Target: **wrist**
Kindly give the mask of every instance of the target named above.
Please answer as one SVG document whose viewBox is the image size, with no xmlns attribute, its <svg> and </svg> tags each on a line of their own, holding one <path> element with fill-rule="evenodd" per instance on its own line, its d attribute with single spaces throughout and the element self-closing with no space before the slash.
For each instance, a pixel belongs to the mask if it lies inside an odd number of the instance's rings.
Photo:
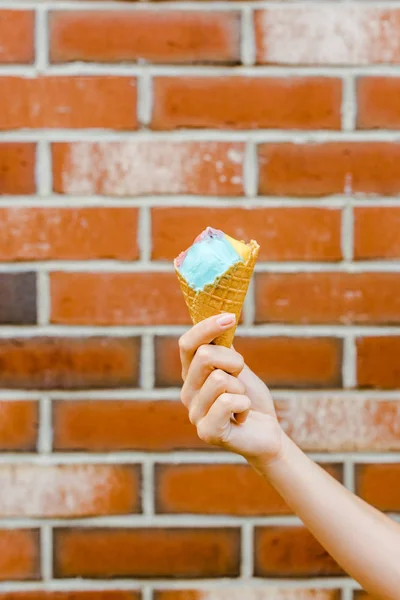
<svg viewBox="0 0 400 600">
<path fill-rule="evenodd" d="M 277 422 L 277 429 L 275 433 L 278 442 L 274 446 L 274 450 L 269 452 L 263 452 L 257 455 L 258 456 L 245 457 L 249 464 L 258 472 L 262 475 L 268 477 L 272 469 L 274 470 L 278 470 L 286 465 L 290 452 L 291 447 L 294 444 Z"/>
</svg>

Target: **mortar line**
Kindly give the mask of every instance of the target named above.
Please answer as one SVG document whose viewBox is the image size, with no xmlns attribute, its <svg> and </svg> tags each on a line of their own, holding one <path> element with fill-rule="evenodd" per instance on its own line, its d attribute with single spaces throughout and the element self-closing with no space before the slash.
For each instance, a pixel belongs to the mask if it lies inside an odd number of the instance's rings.
<svg viewBox="0 0 400 600">
<path fill-rule="evenodd" d="M 255 283 L 253 277 L 250 281 L 249 287 L 244 301 L 243 312 L 243 323 L 247 328 L 254 324 L 256 311 L 255 304 Z"/>
<path fill-rule="evenodd" d="M 355 481 L 354 464 L 351 460 L 347 459 L 343 462 L 343 483 L 346 488 L 351 492 L 355 493 Z"/>
<path fill-rule="evenodd" d="M 155 513 L 155 478 L 154 465 L 153 460 L 149 459 L 142 462 L 142 511 L 144 516 L 150 517 L 154 517 Z"/>
<path fill-rule="evenodd" d="M 49 43 L 48 36 L 47 13 L 47 8 L 42 4 L 35 5 L 35 69 L 38 74 L 43 74 L 48 67 L 48 49 Z"/>
<path fill-rule="evenodd" d="M 254 526 L 251 522 L 247 522 L 242 525 L 241 532 L 241 577 L 248 580 L 252 578 L 254 573 Z"/>
<path fill-rule="evenodd" d="M 344 261 L 348 263 L 348 270 L 353 269 L 354 249 L 354 216 L 352 204 L 348 203 L 343 208 L 342 212 L 341 231 L 341 248 Z"/>
<path fill-rule="evenodd" d="M 148 332 L 142 335 L 141 355 L 140 364 L 140 387 L 145 390 L 151 390 L 154 388 L 155 378 L 155 367 L 154 362 L 155 358 L 154 347 L 154 336 Z"/>
<path fill-rule="evenodd" d="M 243 6 L 241 13 L 241 32 L 240 49 L 241 63 L 245 66 L 249 66 L 254 65 L 256 52 L 255 47 L 255 41 L 253 19 L 253 9 L 249 6 Z"/>
<path fill-rule="evenodd" d="M 244 191 L 246 197 L 255 201 L 258 193 L 258 157 L 256 144 L 249 140 L 246 144 L 243 165 Z M 249 207 L 249 200 L 245 207 Z"/>
<path fill-rule="evenodd" d="M 342 369 L 343 387 L 353 389 L 357 387 L 357 360 L 356 341 L 354 335 L 349 334 L 344 336 L 343 343 L 343 364 Z"/>
<path fill-rule="evenodd" d="M 39 425 L 38 448 L 39 454 L 49 455 L 52 451 L 52 402 L 48 394 L 44 394 L 39 401 Z"/>
<path fill-rule="evenodd" d="M 153 590 L 152 586 L 145 584 L 141 587 L 141 600 L 153 600 Z"/>
<path fill-rule="evenodd" d="M 143 126 L 147 126 L 151 123 L 153 103 L 153 82 L 150 74 L 146 71 L 139 76 L 137 82 L 137 91 L 138 95 L 137 106 L 137 115 L 138 123 Z"/>
<path fill-rule="evenodd" d="M 50 322 L 51 307 L 50 290 L 50 286 L 49 273 L 44 270 L 38 270 L 37 275 L 37 324 L 44 327 L 48 326 Z"/>
<path fill-rule="evenodd" d="M 40 530 L 40 545 L 41 573 L 43 581 L 46 583 L 52 580 L 53 576 L 53 538 L 52 527 L 47 524 L 42 524 Z"/>
<path fill-rule="evenodd" d="M 150 208 L 147 206 L 142 206 L 139 211 L 138 228 L 138 242 L 140 253 L 140 260 L 146 264 L 150 264 L 152 251 L 152 235 L 151 212 Z M 160 263 L 167 268 L 172 266 L 167 263 Z M 134 264 L 139 264 L 138 262 Z"/>
<path fill-rule="evenodd" d="M 52 175 L 52 165 L 51 150 L 49 141 L 38 138 L 36 146 L 36 188 L 39 195 L 39 201 L 46 202 L 45 206 L 47 206 L 47 199 L 52 193 L 53 186 Z M 33 199 L 37 202 L 37 198 Z"/>
<path fill-rule="evenodd" d="M 357 104 L 356 91 L 356 84 L 354 75 L 350 74 L 346 74 L 342 80 L 342 129 L 345 131 L 354 131 L 356 128 Z"/>
</svg>

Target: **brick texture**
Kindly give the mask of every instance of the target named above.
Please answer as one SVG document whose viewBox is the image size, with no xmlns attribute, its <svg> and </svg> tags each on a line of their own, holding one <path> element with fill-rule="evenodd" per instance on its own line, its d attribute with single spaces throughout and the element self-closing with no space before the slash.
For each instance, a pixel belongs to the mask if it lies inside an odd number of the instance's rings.
<svg viewBox="0 0 400 600">
<path fill-rule="evenodd" d="M 141 594 L 139 591 L 123 590 L 110 590 L 83 591 L 48 591 L 44 590 L 36 591 L 16 591 L 0 593 L 0 600 L 141 600 Z M 327 600 L 331 600 L 330 596 Z"/>
<path fill-rule="evenodd" d="M 130 274 L 118 273 L 54 273 L 51 277 L 52 310 L 51 319 L 55 323 L 78 324 L 131 324 L 136 325 L 159 324 L 188 324 L 190 320 L 176 276 L 172 273 L 134 273 Z"/>
<path fill-rule="evenodd" d="M 0 465 L 0 482 L 2 493 L 0 500 L 0 517 L 77 517 L 127 514 L 140 511 L 140 475 L 138 469 L 126 466 L 90 465 L 67 465 L 44 467 L 29 465 Z"/>
<path fill-rule="evenodd" d="M 198 437 L 195 429 L 188 420 L 187 411 L 180 402 L 172 401 L 95 400 L 91 401 L 57 401 L 54 406 L 54 446 L 56 450 L 120 451 L 127 450 L 150 451 L 166 451 L 196 449 L 206 450 L 209 448 Z"/>
<path fill-rule="evenodd" d="M 220 588 L 213 590 L 172 590 L 158 591 L 155 593 L 154 600 L 239 600 L 245 596 L 249 600 L 339 600 L 339 596 L 338 591 L 334 590 L 299 589 L 294 588 L 286 589 L 270 588 L 268 589 L 257 587 L 252 588 L 248 587 L 243 588 L 233 587 Z"/>
<path fill-rule="evenodd" d="M 0 274 L 0 323 L 7 324 L 35 324 L 36 320 L 36 277 L 35 273 L 23 273 L 7 274 Z"/>
<path fill-rule="evenodd" d="M 370 465 L 358 465 L 356 473 L 357 474 L 356 485 L 357 493 L 368 502 L 383 511 L 396 512 L 400 512 L 400 496 L 399 492 L 400 464 L 380 464 L 376 465 L 372 464 Z"/>
<path fill-rule="evenodd" d="M 35 167 L 36 149 L 34 144 L 30 143 L 25 143 L 11 142 L 9 143 L 0 143 L 0 194 L 7 195 L 28 195 L 32 194 L 36 191 L 35 176 Z"/>
<path fill-rule="evenodd" d="M 84 339 L 70 338 L 35 338 L 0 339 L 0 365 L 2 376 L 2 386 L 6 388 L 29 389 L 29 388 L 46 389 L 60 388 L 65 389 L 77 389 L 110 387 L 115 388 L 136 385 L 138 381 L 139 357 L 140 350 L 139 340 L 134 338 L 130 339 L 106 338 L 96 337 Z"/>
<path fill-rule="evenodd" d="M 255 78 L 192 78 L 157 78 L 154 84 L 155 104 L 152 125 L 155 129 L 172 129 L 182 127 L 205 127 L 225 129 L 239 128 L 248 129 L 257 128 L 310 129 L 338 129 L 340 125 L 340 108 L 341 84 L 337 79 L 308 78 L 281 79 Z"/>
<path fill-rule="evenodd" d="M 211 196 L 240 196 L 243 192 L 243 154 L 244 146 L 240 143 L 218 142 L 182 142 L 126 141 L 128 142 L 92 143 L 82 142 L 70 144 L 62 143 L 53 145 L 53 164 L 54 192 L 74 195 L 86 195 L 97 194 L 109 196 L 126 196 L 172 194 L 187 194 Z"/>
<path fill-rule="evenodd" d="M 358 102 L 357 125 L 358 129 L 395 129 L 399 127 L 400 123 L 400 111 L 396 101 L 400 88 L 400 80 L 396 78 L 370 77 L 372 78 L 363 78 L 358 81 Z"/>
<path fill-rule="evenodd" d="M 0 402 L 0 447 L 1 451 L 31 451 L 35 450 L 37 442 L 39 416 L 37 402 L 20 400 L 14 401 L 8 400 L 4 400 Z"/>
<path fill-rule="evenodd" d="M 400 207 L 360 207 L 355 209 L 355 221 L 354 225 L 355 247 L 355 258 L 361 260 L 386 259 L 400 259 L 400 241 L 398 233 L 400 226 Z"/>
<path fill-rule="evenodd" d="M 259 148 L 259 193 L 263 195 L 278 195 L 318 197 L 336 194 L 363 194 L 367 195 L 378 194 L 385 196 L 397 195 L 400 190 L 400 177 L 397 165 L 400 158 L 400 144 L 379 142 L 366 143 L 362 142 L 347 143 L 343 142 L 332 142 L 317 144 L 295 144 L 289 143 L 261 144 Z"/>
<path fill-rule="evenodd" d="M 0 581 L 7 580 L 34 580 L 39 579 L 39 572 L 40 568 L 39 563 L 40 559 L 39 542 L 39 532 L 36 530 L 22 529 L 0 529 Z"/>
<path fill-rule="evenodd" d="M 0 209 L 0 261 L 67 260 L 81 260 L 103 259 L 136 260 L 139 253 L 137 239 L 138 211 L 134 208 L 39 208 L 12 207 Z"/>
<path fill-rule="evenodd" d="M 400 366 L 397 358 L 400 351 L 400 337 L 392 336 L 394 337 L 371 337 L 359 338 L 357 341 L 357 370 L 358 382 L 361 387 L 371 387 L 387 389 L 400 387 Z"/>
<path fill-rule="evenodd" d="M 43 128 L 107 128 L 119 130 L 136 128 L 136 89 L 135 80 L 131 78 L 89 76 L 91 77 L 40 77 L 36 79 L 11 77 L 0 77 L 0 129 Z M 10 97 L 16 98 L 13 103 L 8 102 Z M 113 109 L 116 104 L 119 110 Z"/>
<path fill-rule="evenodd" d="M 329 272 L 328 273 L 258 274 L 256 278 L 256 322 L 295 323 L 324 323 L 395 324 L 400 323 L 400 277 L 395 273 L 368 273 L 354 274 Z"/>
<path fill-rule="evenodd" d="M 33 11 L 11 10 L 0 10 L 0 39 L 2 40 L 0 50 L 0 64 L 29 64 L 33 62 L 35 53 L 34 46 L 34 26 L 35 16 Z"/>
<path fill-rule="evenodd" d="M 99 529 L 63 529 L 55 531 L 55 572 L 57 577 L 69 577 L 80 576 L 97 578 L 108 577 L 161 577 L 165 578 L 236 577 L 239 573 L 239 547 L 240 539 L 239 530 L 234 528 L 218 529 L 203 528 L 199 529 L 174 528 L 162 529 L 157 528 L 147 529 Z"/>
<path fill-rule="evenodd" d="M 236 63 L 239 58 L 239 19 L 237 14 L 218 12 L 166 11 L 158 10 L 157 12 L 143 11 L 138 12 L 114 11 L 98 11 L 56 12 L 51 15 L 50 27 L 51 37 L 51 48 L 50 53 L 52 62 L 89 61 L 109 63 L 123 61 L 143 61 L 159 63 Z"/>
</svg>

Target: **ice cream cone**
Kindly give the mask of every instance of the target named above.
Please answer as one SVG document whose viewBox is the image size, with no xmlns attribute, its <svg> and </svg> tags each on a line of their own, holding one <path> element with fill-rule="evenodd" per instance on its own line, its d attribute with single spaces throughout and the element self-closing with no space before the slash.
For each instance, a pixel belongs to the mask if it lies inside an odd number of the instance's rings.
<svg viewBox="0 0 400 600">
<path fill-rule="evenodd" d="M 244 301 L 258 256 L 259 246 L 253 239 L 248 245 L 250 252 L 246 262 L 238 262 L 234 264 L 211 284 L 207 285 L 201 291 L 196 291 L 188 285 L 187 281 L 180 273 L 175 259 L 174 264 L 176 273 L 193 323 L 195 324 L 211 316 L 225 312 L 234 313 L 238 324 Z M 231 347 L 236 330 L 236 326 L 225 332 L 213 342 L 217 345 Z"/>
</svg>

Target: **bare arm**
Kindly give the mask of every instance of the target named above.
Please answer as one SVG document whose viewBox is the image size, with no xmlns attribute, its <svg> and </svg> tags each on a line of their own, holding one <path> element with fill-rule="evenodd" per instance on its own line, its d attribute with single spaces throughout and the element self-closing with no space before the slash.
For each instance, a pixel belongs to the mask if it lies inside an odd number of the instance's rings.
<svg viewBox="0 0 400 600">
<path fill-rule="evenodd" d="M 191 422 L 196 425 L 199 436 L 207 442 L 241 454 L 262 475 L 267 477 L 288 504 L 335 560 L 371 594 L 382 600 L 400 600 L 400 526 L 347 490 L 308 458 L 283 432 L 276 418 L 271 395 L 261 380 L 245 366 L 243 359 L 235 350 L 213 346 L 209 343 L 233 324 L 235 320 L 226 315 L 208 319 L 195 326 L 180 339 L 180 348 L 184 383 L 181 396 L 183 402 L 188 409 Z"/>
<path fill-rule="evenodd" d="M 362 500 L 351 493 L 311 460 L 287 437 L 284 442 L 284 449 L 280 457 L 271 461 L 262 457 L 252 462 L 257 471 L 267 478 L 317 539 L 338 563 L 371 594 L 383 600 L 398 600 L 400 596 L 400 526 Z"/>
</svg>

